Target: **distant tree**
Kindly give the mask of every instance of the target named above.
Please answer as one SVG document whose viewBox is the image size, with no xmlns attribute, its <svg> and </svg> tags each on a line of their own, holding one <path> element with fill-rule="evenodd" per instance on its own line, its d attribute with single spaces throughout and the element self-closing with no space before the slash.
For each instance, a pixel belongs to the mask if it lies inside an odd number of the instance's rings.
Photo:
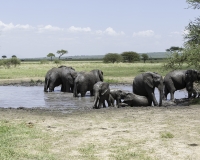
<svg viewBox="0 0 200 160">
<path fill-rule="evenodd" d="M 12 58 L 17 58 L 17 56 L 16 55 L 12 55 Z"/>
<path fill-rule="evenodd" d="M 50 53 L 46 56 L 51 58 L 51 62 L 52 61 L 52 57 L 55 57 L 55 54 L 51 53 Z"/>
<path fill-rule="evenodd" d="M 146 61 L 147 59 L 148 61 L 149 57 L 147 54 L 143 54 L 141 55 L 143 62 L 144 60 L 144 64 Z"/>
<path fill-rule="evenodd" d="M 63 50 L 59 50 L 58 49 L 57 54 L 59 54 L 59 60 L 61 56 L 68 53 L 68 52 L 69 51 L 65 50 L 61 49 Z"/>
<path fill-rule="evenodd" d="M 129 62 L 130 64 L 130 62 L 139 61 L 140 59 L 140 55 L 138 53 L 131 51 L 126 51 L 128 52 L 124 52 L 120 55 L 122 55 L 123 59 L 125 62 Z"/>
<path fill-rule="evenodd" d="M 122 57 L 120 54 L 116 53 L 108 53 L 108 55 L 107 53 L 103 59 L 103 62 L 106 63 L 110 63 L 121 62 L 123 58 Z"/>
<path fill-rule="evenodd" d="M 5 55 L 2 56 L 3 60 L 4 59 L 8 57 Z"/>
<path fill-rule="evenodd" d="M 165 50 L 168 52 L 172 52 L 176 51 L 179 52 L 183 50 L 183 48 L 175 46 L 173 46 L 168 49 Z"/>
</svg>

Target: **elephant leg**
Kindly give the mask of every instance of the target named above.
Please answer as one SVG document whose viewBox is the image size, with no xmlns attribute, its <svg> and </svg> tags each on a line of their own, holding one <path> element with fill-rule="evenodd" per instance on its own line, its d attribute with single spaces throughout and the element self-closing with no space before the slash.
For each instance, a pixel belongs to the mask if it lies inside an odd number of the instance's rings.
<svg viewBox="0 0 200 160">
<path fill-rule="evenodd" d="M 152 101 L 153 101 L 154 106 L 158 106 L 158 103 L 156 99 L 153 91 L 148 91 L 148 96 L 151 100 Z"/>
<path fill-rule="evenodd" d="M 94 96 L 93 90 L 90 90 L 90 96 Z"/>
<path fill-rule="evenodd" d="M 167 96 L 169 92 L 169 91 L 166 86 L 164 89 L 164 95 L 163 99 L 166 100 L 167 100 Z"/>
</svg>

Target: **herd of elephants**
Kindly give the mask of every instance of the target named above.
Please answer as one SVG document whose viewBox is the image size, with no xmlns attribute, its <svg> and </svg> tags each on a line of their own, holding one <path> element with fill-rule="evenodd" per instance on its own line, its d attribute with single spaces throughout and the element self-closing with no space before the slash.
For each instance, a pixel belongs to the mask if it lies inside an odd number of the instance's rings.
<svg viewBox="0 0 200 160">
<path fill-rule="evenodd" d="M 114 106 L 114 102 L 116 101 L 116 106 L 120 107 L 124 105 L 133 106 L 151 106 L 152 104 L 155 106 L 162 106 L 163 101 L 166 101 L 168 93 L 170 93 L 170 103 L 175 101 L 174 94 L 176 90 L 180 90 L 186 88 L 188 94 L 188 98 L 195 97 L 199 96 L 193 85 L 193 83 L 200 80 L 200 71 L 192 69 L 184 70 L 175 70 L 166 74 L 164 78 L 159 74 L 154 72 L 145 72 L 138 75 L 134 78 L 132 86 L 133 90 L 134 91 L 130 92 L 124 91 L 120 89 L 114 89 L 110 88 L 109 83 L 103 81 L 103 71 L 96 69 L 89 72 L 77 72 L 73 67 L 63 66 L 57 67 L 59 68 L 54 67 L 47 72 L 45 77 L 44 92 L 53 92 L 55 87 L 61 85 L 61 92 L 72 92 L 74 97 L 78 97 L 79 93 L 83 98 L 88 90 L 90 92 L 90 96 L 94 96 L 94 101 L 93 108 L 98 109 L 102 107 L 106 107 L 105 102 L 107 102 L 108 106 Z M 154 92 L 156 86 L 159 92 L 159 103 L 157 102 Z"/>
</svg>

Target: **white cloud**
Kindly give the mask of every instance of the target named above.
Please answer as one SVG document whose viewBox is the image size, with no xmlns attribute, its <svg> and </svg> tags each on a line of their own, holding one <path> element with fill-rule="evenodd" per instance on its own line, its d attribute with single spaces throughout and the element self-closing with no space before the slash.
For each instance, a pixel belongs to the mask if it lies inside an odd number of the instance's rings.
<svg viewBox="0 0 200 160">
<path fill-rule="evenodd" d="M 38 29 L 40 33 L 46 31 L 61 31 L 64 29 L 50 25 L 45 25 L 47 26 L 38 26 Z"/>
<path fill-rule="evenodd" d="M 90 32 L 91 31 L 90 27 L 88 27 L 84 28 L 71 26 L 68 30 L 71 32 Z"/>
<path fill-rule="evenodd" d="M 105 31 L 98 30 L 97 29 L 96 34 L 101 35 L 106 34 L 111 36 L 124 35 L 124 32 L 123 31 L 119 32 L 116 32 L 113 28 L 109 27 L 108 28 L 107 27 Z"/>
<path fill-rule="evenodd" d="M 2 31 L 6 31 L 14 29 L 30 29 L 35 28 L 27 24 L 25 25 L 21 25 L 19 24 L 15 25 L 12 23 L 6 24 L 1 21 L 0 22 L 0 28 Z"/>
<path fill-rule="evenodd" d="M 136 36 L 143 37 L 150 37 L 155 36 L 155 34 L 153 30 L 147 30 L 145 31 L 134 32 L 133 34 L 133 37 L 138 37 Z"/>
</svg>

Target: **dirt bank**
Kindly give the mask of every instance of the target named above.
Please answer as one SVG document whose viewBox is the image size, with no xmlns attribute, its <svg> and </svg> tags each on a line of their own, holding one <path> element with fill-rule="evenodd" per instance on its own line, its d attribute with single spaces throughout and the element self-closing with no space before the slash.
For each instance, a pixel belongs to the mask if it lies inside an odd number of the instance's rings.
<svg viewBox="0 0 200 160">
<path fill-rule="evenodd" d="M 32 109 L 0 109 L 0 120 L 9 123 L 19 123 L 23 122 L 41 130 L 42 132 L 46 133 L 51 137 L 42 143 L 48 143 L 48 149 L 51 155 L 57 159 L 129 159 L 148 159 L 171 160 L 186 160 L 190 159 L 195 160 L 200 160 L 200 115 L 200 106 L 195 106 L 167 107 L 140 107 L 110 108 L 95 110 L 90 110 L 83 112 L 74 112 L 71 114 L 67 114 L 59 112 L 53 112 L 48 110 Z M 39 155 L 42 150 L 37 152 Z M 40 141 L 44 141 L 41 138 Z"/>
</svg>

